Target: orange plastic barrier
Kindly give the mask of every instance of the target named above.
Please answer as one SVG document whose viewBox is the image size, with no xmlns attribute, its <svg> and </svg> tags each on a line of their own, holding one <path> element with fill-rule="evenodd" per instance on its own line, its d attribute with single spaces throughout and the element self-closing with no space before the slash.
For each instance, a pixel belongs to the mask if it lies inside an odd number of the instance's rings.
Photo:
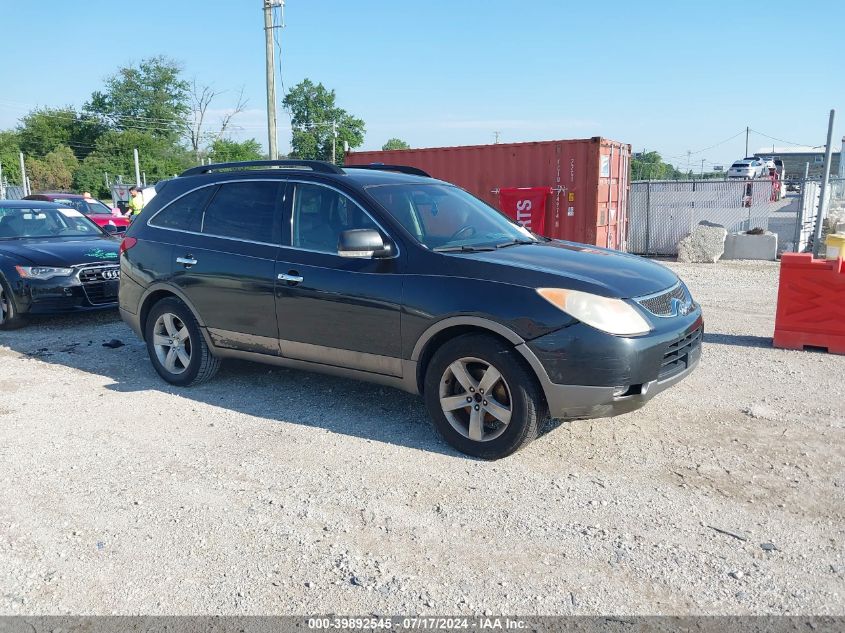
<svg viewBox="0 0 845 633">
<path fill-rule="evenodd" d="M 826 348 L 830 353 L 845 354 L 845 266 L 842 259 L 830 260 L 813 259 L 812 254 L 795 254 L 787 253 L 782 256 L 774 337 L 774 347 L 790 349 L 802 349 L 806 346 Z"/>
</svg>

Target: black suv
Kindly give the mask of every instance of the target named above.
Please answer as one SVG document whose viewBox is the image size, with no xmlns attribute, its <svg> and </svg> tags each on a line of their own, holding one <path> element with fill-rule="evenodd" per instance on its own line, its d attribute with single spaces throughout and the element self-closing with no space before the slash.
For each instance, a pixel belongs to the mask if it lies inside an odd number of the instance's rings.
<svg viewBox="0 0 845 633">
<path fill-rule="evenodd" d="M 688 374 L 699 360 L 703 328 L 700 308 L 675 273 L 651 261 L 605 249 L 541 238 L 461 189 L 409 167 L 376 165 L 341 168 L 327 163 L 302 160 L 220 164 L 197 167 L 164 184 L 129 229 L 121 247 L 120 311 L 124 320 L 144 339 L 155 370 L 174 386 L 194 384 L 212 378 L 223 358 L 240 358 L 372 381 L 423 395 L 435 428 L 447 442 L 466 454 L 491 459 L 509 455 L 535 438 L 545 419 L 603 417 L 631 411 Z"/>
</svg>

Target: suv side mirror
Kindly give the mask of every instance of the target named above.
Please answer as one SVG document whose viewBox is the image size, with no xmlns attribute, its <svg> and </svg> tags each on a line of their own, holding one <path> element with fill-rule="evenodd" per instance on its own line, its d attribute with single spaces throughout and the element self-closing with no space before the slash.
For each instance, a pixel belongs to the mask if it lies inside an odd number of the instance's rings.
<svg viewBox="0 0 845 633">
<path fill-rule="evenodd" d="M 338 246 L 338 255 L 343 257 L 358 258 L 366 258 L 368 259 L 389 257 L 393 254 L 390 245 L 385 244 L 380 233 L 373 229 L 353 229 L 351 230 L 343 231 L 340 236 Z"/>
</svg>

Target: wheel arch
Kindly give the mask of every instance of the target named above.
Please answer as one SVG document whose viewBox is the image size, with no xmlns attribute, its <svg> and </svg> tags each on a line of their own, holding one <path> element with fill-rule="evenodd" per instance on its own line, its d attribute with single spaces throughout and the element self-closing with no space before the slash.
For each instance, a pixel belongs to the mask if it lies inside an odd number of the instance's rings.
<svg viewBox="0 0 845 633">
<path fill-rule="evenodd" d="M 515 347 L 525 342 L 519 335 L 500 323 L 479 317 L 459 316 L 445 319 L 436 323 L 428 328 L 420 337 L 414 347 L 410 360 L 416 363 L 416 382 L 419 393 L 423 393 L 425 376 L 428 365 L 436 351 L 447 342 L 465 334 L 478 333 L 488 334 L 503 341 L 511 347 Z"/>
<path fill-rule="evenodd" d="M 212 343 L 208 334 L 203 320 L 189 299 L 178 288 L 165 284 L 157 284 L 147 289 L 141 299 L 138 314 L 139 318 L 138 322 L 142 339 L 146 341 L 146 322 L 150 312 L 155 305 L 163 299 L 171 297 L 178 299 L 183 302 L 192 313 L 197 322 L 204 337 L 209 346 L 213 347 Z"/>
</svg>

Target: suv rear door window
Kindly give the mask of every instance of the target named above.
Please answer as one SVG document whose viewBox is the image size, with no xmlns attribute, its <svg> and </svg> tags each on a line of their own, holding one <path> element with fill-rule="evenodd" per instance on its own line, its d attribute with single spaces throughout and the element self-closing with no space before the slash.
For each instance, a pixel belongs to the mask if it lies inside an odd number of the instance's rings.
<svg viewBox="0 0 845 633">
<path fill-rule="evenodd" d="M 337 191 L 324 186 L 300 183 L 296 187 L 293 205 L 292 238 L 291 242 L 294 247 L 321 252 L 337 254 L 338 244 L 341 232 L 352 229 L 371 229 L 380 230 L 372 218 L 350 199 Z"/>
<path fill-rule="evenodd" d="M 278 181 L 258 181 L 238 182 L 222 184 L 206 208 L 201 228 L 201 233 L 215 236 L 275 244 L 279 243 L 279 232 L 276 212 L 281 203 L 281 192 L 285 183 Z"/>
<path fill-rule="evenodd" d="M 200 230 L 203 209 L 215 190 L 215 186 L 207 186 L 188 193 L 173 202 L 158 213 L 151 219 L 150 224 L 157 227 L 196 232 Z"/>
</svg>

